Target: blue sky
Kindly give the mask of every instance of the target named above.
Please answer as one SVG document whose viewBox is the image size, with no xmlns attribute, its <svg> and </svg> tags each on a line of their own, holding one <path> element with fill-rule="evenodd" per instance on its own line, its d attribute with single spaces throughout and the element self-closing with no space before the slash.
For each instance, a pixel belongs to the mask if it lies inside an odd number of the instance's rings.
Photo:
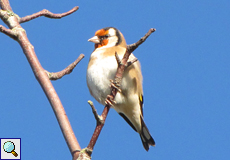
<svg viewBox="0 0 230 160">
<path fill-rule="evenodd" d="M 82 148 L 87 146 L 95 127 L 95 120 L 87 101 L 92 99 L 99 113 L 101 113 L 103 106 L 99 104 L 90 96 L 86 83 L 86 71 L 89 58 L 94 48 L 92 43 L 86 41 L 94 35 L 96 30 L 110 26 L 118 28 L 124 35 L 128 44 L 134 43 L 151 28 L 156 28 L 156 32 L 151 35 L 134 53 L 141 63 L 144 80 L 144 113 L 145 121 L 156 142 L 156 147 L 150 148 L 149 153 L 145 151 L 141 143 L 139 136 L 114 110 L 110 110 L 107 121 L 97 142 L 93 154 L 93 159 L 110 160 L 124 159 L 169 160 L 202 160 L 206 159 L 213 160 L 229 158 L 230 112 L 230 44 L 229 31 L 230 1 L 226 0 L 213 1 L 195 0 L 191 1 L 167 0 L 163 1 L 149 0 L 145 1 L 137 0 L 132 2 L 123 0 L 111 1 L 74 1 L 70 0 L 62 1 L 47 0 L 33 1 L 23 0 L 17 1 L 11 0 L 11 5 L 14 11 L 21 17 L 46 9 L 56 13 L 66 12 L 75 6 L 80 6 L 79 10 L 73 14 L 62 19 L 50 19 L 42 17 L 26 23 L 22 24 L 28 36 L 43 67 L 50 72 L 60 71 L 75 60 L 82 52 L 86 57 L 81 61 L 71 74 L 52 82 L 64 106 L 76 136 Z M 70 153 L 61 132 L 51 107 L 33 73 L 20 47 L 15 41 L 0 33 L 1 75 L 0 82 L 0 125 L 1 129 L 0 138 L 22 138 L 22 159 L 71 159 Z"/>
</svg>

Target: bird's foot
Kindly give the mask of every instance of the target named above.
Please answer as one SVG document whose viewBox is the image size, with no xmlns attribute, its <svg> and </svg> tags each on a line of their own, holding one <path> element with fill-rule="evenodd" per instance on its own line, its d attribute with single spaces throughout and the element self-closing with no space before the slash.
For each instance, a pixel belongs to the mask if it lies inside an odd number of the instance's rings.
<svg viewBox="0 0 230 160">
<path fill-rule="evenodd" d="M 113 96 L 109 95 L 108 95 L 105 101 L 106 104 L 112 106 L 116 104 L 116 101 L 113 100 Z"/>
<path fill-rule="evenodd" d="M 111 79 L 110 78 L 111 85 L 110 83 L 110 87 L 114 87 L 118 92 L 121 92 L 120 85 L 121 84 L 116 83 Z"/>
</svg>

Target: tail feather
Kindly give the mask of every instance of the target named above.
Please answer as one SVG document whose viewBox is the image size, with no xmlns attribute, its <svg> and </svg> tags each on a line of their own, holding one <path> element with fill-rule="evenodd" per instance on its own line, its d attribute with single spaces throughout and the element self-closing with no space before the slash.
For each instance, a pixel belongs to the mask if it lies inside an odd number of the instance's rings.
<svg viewBox="0 0 230 160">
<path fill-rule="evenodd" d="M 151 146 L 155 146 L 155 142 L 150 133 L 145 123 L 144 122 L 142 117 L 141 116 L 142 129 L 140 135 L 142 142 L 143 145 L 146 151 L 150 150 L 149 149 L 150 144 Z"/>
</svg>

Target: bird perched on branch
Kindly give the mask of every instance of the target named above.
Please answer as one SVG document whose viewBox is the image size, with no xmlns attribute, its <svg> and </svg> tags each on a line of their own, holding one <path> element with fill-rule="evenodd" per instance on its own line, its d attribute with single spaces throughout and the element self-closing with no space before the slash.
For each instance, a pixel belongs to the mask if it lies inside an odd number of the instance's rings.
<svg viewBox="0 0 230 160">
<path fill-rule="evenodd" d="M 88 41 L 95 43 L 95 49 L 91 55 L 88 66 L 87 73 L 87 84 L 90 92 L 93 97 L 100 103 L 104 105 L 106 104 L 106 97 L 110 94 L 111 90 L 111 82 L 110 80 L 114 79 L 118 67 L 118 63 L 116 59 L 115 54 L 117 53 L 119 59 L 122 59 L 127 49 L 127 45 L 123 35 L 118 29 L 111 27 L 107 27 L 96 31 L 95 36 L 89 39 Z M 135 131 L 139 133 L 144 147 L 148 152 L 150 145 L 155 146 L 155 142 L 150 133 L 143 119 L 143 99 L 142 80 L 142 76 L 141 72 L 140 63 L 137 61 L 125 69 L 121 83 L 120 90 L 116 95 L 115 100 L 112 106 L 127 122 Z M 129 58 L 129 62 L 135 59 L 135 57 L 132 53 Z"/>
</svg>

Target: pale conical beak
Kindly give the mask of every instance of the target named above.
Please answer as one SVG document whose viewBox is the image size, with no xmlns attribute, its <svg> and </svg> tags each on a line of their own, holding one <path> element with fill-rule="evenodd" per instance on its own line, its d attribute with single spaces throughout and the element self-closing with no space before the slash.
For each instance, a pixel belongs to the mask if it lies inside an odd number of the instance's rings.
<svg viewBox="0 0 230 160">
<path fill-rule="evenodd" d="M 87 40 L 90 42 L 97 43 L 95 44 L 100 43 L 100 41 L 98 37 L 96 36 L 93 37 Z"/>
</svg>

